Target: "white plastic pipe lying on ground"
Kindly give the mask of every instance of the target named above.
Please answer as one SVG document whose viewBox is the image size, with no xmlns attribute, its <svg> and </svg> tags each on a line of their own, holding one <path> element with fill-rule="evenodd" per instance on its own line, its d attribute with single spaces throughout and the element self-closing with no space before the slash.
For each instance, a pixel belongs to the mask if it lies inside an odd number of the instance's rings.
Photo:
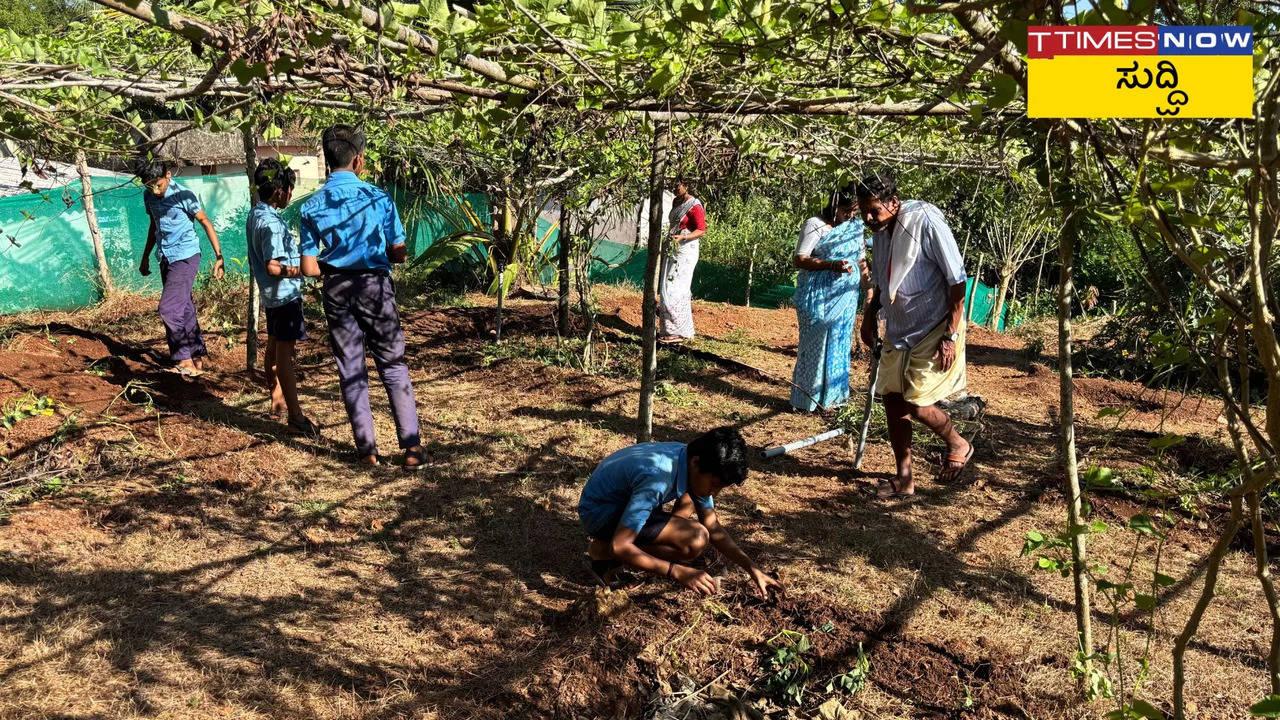
<svg viewBox="0 0 1280 720">
<path fill-rule="evenodd" d="M 766 459 L 778 456 L 828 440 L 844 434 L 845 430 L 841 428 L 836 428 L 811 437 L 791 442 L 784 445 L 767 448 L 763 451 L 763 455 Z"/>
</svg>

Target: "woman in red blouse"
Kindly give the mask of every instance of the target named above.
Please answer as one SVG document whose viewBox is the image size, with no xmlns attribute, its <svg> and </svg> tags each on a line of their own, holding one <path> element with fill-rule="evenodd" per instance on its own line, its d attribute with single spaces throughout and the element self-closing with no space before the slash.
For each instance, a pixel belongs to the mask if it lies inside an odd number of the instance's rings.
<svg viewBox="0 0 1280 720">
<path fill-rule="evenodd" d="M 675 197 L 669 217 L 670 227 L 670 242 L 663 258 L 659 287 L 659 341 L 666 344 L 682 343 L 694 337 L 691 284 L 699 253 L 699 240 L 706 232 L 705 212 L 701 202 L 691 194 L 689 182 L 682 180 L 676 182 L 673 189 Z"/>
</svg>

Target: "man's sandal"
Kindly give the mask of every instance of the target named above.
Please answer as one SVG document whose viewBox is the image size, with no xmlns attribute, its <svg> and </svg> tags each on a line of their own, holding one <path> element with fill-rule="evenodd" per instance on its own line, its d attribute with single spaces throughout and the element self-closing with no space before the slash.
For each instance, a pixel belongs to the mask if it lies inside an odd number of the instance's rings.
<svg viewBox="0 0 1280 720">
<path fill-rule="evenodd" d="M 938 475 L 937 482 L 942 483 L 950 483 L 959 479 L 968 465 L 974 453 L 974 445 L 970 441 L 968 452 L 963 456 L 947 453 L 943 463 L 943 467 Z M 956 466 L 954 463 L 960 463 Z"/>
<path fill-rule="evenodd" d="M 424 448 L 410 449 L 405 452 L 404 468 L 409 471 L 418 471 L 427 465 L 427 458 Z"/>
<path fill-rule="evenodd" d="M 875 497 L 882 500 L 911 497 L 914 493 L 914 489 L 908 492 L 900 490 L 898 486 L 898 478 L 893 478 L 881 481 L 875 492 Z"/>
</svg>

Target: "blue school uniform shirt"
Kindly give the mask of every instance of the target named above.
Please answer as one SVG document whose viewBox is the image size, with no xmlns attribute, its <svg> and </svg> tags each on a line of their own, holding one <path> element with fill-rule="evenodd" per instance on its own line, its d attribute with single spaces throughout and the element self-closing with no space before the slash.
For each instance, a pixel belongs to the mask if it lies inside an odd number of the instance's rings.
<svg viewBox="0 0 1280 720">
<path fill-rule="evenodd" d="M 287 266 L 297 266 L 301 263 L 298 244 L 278 211 L 266 203 L 259 201 L 252 208 L 246 224 L 246 232 L 250 268 L 258 284 L 263 305 L 268 308 L 281 307 L 302 297 L 303 279 L 268 275 L 267 264 L 274 259 Z"/>
<path fill-rule="evenodd" d="M 192 257 L 201 251 L 194 224 L 194 219 L 201 209 L 196 194 L 171 179 L 163 196 L 158 196 L 149 189 L 144 189 L 144 207 L 156 226 L 157 256 L 162 260 L 172 263 Z"/>
<path fill-rule="evenodd" d="M 318 261 L 337 269 L 390 271 L 391 267 L 385 248 L 405 243 L 405 232 L 394 203 L 388 193 L 361 180 L 351 171 L 339 171 L 331 174 L 325 184 L 302 205 L 300 226 L 301 254 L 317 257 Z"/>
<path fill-rule="evenodd" d="M 578 510 L 584 525 L 593 536 L 614 526 L 632 529 L 639 533 L 654 509 L 683 496 L 688 490 L 687 446 L 682 443 L 641 443 L 615 452 L 602 461 L 591 475 L 582 492 Z M 714 507 L 712 498 L 691 495 L 695 506 L 706 510 Z"/>
</svg>

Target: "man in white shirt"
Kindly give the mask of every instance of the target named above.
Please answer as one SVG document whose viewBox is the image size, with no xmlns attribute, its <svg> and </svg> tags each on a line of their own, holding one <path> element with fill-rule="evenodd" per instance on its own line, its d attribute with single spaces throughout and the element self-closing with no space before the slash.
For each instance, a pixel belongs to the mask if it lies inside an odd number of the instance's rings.
<svg viewBox="0 0 1280 720">
<path fill-rule="evenodd" d="M 921 422 L 947 443 L 938 481 L 949 482 L 958 478 L 972 457 L 973 447 L 958 433 L 938 402 L 966 388 L 964 340 L 965 331 L 964 300 L 967 278 L 960 252 L 939 208 L 922 201 L 900 201 L 894 179 L 882 171 L 865 178 L 855 187 L 863 222 L 875 233 L 871 292 L 861 326 L 861 338 L 870 348 L 875 344 L 880 314 L 884 313 L 886 329 L 876 388 L 883 397 L 897 469 L 896 477 L 882 485 L 876 494 L 883 499 L 913 495 L 911 419 Z"/>
</svg>

